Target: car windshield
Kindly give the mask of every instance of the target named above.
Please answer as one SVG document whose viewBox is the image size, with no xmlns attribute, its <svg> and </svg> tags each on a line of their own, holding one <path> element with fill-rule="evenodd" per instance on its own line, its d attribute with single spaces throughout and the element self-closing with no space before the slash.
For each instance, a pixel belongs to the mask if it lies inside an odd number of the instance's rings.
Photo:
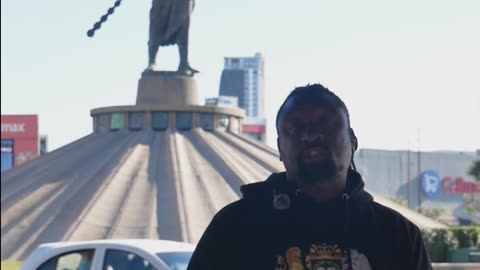
<svg viewBox="0 0 480 270">
<path fill-rule="evenodd" d="M 162 259 L 172 270 L 186 270 L 192 255 L 192 252 L 167 252 L 163 253 L 157 253 L 156 255 Z"/>
</svg>

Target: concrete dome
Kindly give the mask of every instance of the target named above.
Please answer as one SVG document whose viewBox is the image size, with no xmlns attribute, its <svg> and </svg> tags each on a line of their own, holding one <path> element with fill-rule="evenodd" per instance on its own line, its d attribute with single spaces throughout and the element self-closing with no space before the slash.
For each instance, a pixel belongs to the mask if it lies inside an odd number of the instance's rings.
<svg viewBox="0 0 480 270">
<path fill-rule="evenodd" d="M 209 132 L 197 128 L 190 131 L 169 130 L 156 132 L 152 130 L 138 131 L 119 130 L 115 132 L 92 134 L 2 175 L 1 190 L 1 211 L 2 258 L 22 258 L 35 246 L 43 242 L 114 238 L 156 238 L 192 242 L 196 242 L 215 213 L 227 204 L 239 198 L 239 185 L 265 179 L 271 172 L 281 170 L 282 165 L 274 151 L 259 143 L 243 136 L 221 131 Z"/>
</svg>

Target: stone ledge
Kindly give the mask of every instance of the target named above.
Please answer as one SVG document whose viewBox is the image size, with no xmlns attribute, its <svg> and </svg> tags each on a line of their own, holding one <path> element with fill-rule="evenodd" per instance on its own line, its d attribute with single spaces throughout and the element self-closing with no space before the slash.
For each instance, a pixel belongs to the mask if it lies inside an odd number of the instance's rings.
<svg viewBox="0 0 480 270">
<path fill-rule="evenodd" d="M 186 105 L 157 104 L 143 104 L 139 105 L 132 105 L 116 106 L 96 108 L 90 111 L 90 115 L 93 116 L 100 114 L 106 113 L 121 112 L 151 112 L 155 111 L 172 112 L 199 112 L 219 114 L 223 114 L 236 117 L 243 118 L 245 117 L 245 112 L 243 109 L 237 108 L 220 107 L 212 106 Z"/>
<path fill-rule="evenodd" d="M 433 269 L 436 270 L 476 270 L 480 269 L 480 263 L 432 263 Z"/>
</svg>

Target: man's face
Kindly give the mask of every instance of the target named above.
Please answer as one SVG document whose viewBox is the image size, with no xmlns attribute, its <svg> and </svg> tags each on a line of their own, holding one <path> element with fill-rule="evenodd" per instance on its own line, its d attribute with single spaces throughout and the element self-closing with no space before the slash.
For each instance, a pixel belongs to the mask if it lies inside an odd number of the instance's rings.
<svg viewBox="0 0 480 270">
<path fill-rule="evenodd" d="M 305 184 L 332 179 L 339 173 L 347 170 L 351 162 L 353 134 L 350 131 L 346 114 L 343 110 L 335 107 L 329 97 L 322 96 L 316 97 L 294 96 L 287 101 L 279 117 L 278 128 L 278 144 L 280 155 L 286 169 L 288 176 L 297 179 Z"/>
</svg>

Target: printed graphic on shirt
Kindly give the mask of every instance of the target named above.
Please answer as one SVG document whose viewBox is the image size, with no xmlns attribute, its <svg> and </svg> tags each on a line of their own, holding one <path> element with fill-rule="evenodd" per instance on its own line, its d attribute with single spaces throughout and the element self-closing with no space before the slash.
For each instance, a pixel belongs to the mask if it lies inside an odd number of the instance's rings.
<svg viewBox="0 0 480 270">
<path fill-rule="evenodd" d="M 285 254 L 279 255 L 278 254 L 276 263 L 275 270 L 348 270 L 348 254 L 336 245 L 331 246 L 324 244 L 320 245 L 313 245 L 307 250 L 302 251 L 301 247 L 292 247 L 288 248 Z M 353 249 L 349 249 L 352 266 L 352 270 L 372 270 L 366 256 Z"/>
</svg>

